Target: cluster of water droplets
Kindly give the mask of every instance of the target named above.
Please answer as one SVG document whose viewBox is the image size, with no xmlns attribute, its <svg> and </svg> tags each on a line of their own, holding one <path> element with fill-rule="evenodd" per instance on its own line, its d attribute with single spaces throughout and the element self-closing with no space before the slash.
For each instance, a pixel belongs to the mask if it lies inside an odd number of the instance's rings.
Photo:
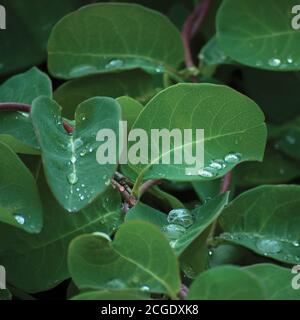
<svg viewBox="0 0 300 320">
<path fill-rule="evenodd" d="M 168 224 L 163 227 L 163 230 L 167 237 L 171 246 L 175 247 L 178 240 L 187 230 L 187 229 L 193 225 L 194 221 L 194 217 L 190 210 L 183 208 L 177 208 L 179 209 L 174 209 L 169 212 L 167 219 Z"/>
<path fill-rule="evenodd" d="M 224 159 L 216 159 L 211 161 L 209 165 L 199 170 L 198 174 L 203 177 L 207 178 L 211 178 L 217 176 L 220 171 L 224 169 L 225 169 L 228 164 L 233 164 L 237 163 L 241 160 L 242 156 L 240 153 L 236 152 L 230 152 L 226 155 L 225 155 Z"/>
<path fill-rule="evenodd" d="M 278 67 L 278 68 L 282 67 L 286 67 L 294 63 L 294 60 L 291 56 L 284 60 L 277 57 L 273 57 L 268 60 L 268 64 L 272 67 Z"/>
</svg>

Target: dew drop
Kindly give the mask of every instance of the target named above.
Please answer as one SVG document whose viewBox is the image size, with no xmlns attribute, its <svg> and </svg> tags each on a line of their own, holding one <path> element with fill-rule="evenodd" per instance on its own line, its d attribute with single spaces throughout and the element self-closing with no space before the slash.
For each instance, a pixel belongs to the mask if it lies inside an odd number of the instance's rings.
<svg viewBox="0 0 300 320">
<path fill-rule="evenodd" d="M 25 217 L 21 214 L 17 213 L 13 215 L 14 217 L 18 224 L 19 223 L 20 225 L 24 225 L 25 221 Z"/>
<path fill-rule="evenodd" d="M 23 117 L 28 118 L 29 118 L 29 113 L 27 112 L 19 112 L 21 111 L 17 112 L 23 116 Z"/>
<path fill-rule="evenodd" d="M 78 178 L 76 174 L 76 173 L 73 172 L 71 173 L 67 176 L 67 178 L 70 184 L 74 185 L 75 184 L 78 182 Z"/>
<path fill-rule="evenodd" d="M 75 149 L 80 148 L 83 144 L 83 140 L 82 142 L 81 138 L 78 138 L 74 140 L 74 145 Z"/>
<path fill-rule="evenodd" d="M 275 67 L 276 67 L 280 66 L 281 62 L 282 61 L 278 58 L 270 58 L 268 62 L 270 66 Z"/>
<path fill-rule="evenodd" d="M 289 57 L 288 56 L 287 61 L 290 65 L 291 64 L 293 63 L 293 58 Z"/>
<path fill-rule="evenodd" d="M 177 208 L 179 209 L 174 209 L 170 211 L 168 215 L 167 220 L 169 224 L 177 224 L 183 226 L 184 228 L 188 228 L 189 227 L 194 223 L 194 219 L 192 214 L 188 209 L 182 208 Z"/>
<path fill-rule="evenodd" d="M 298 241 L 293 241 L 292 244 L 293 246 L 298 247 L 300 246 L 298 245 L 300 245 Z"/>
<path fill-rule="evenodd" d="M 150 287 L 146 285 L 144 285 L 140 287 L 140 290 L 143 291 L 150 291 Z"/>
<path fill-rule="evenodd" d="M 77 160 L 75 156 L 76 155 L 72 155 L 71 160 L 70 160 L 72 164 L 75 164 Z"/>
<path fill-rule="evenodd" d="M 175 240 L 182 236 L 186 231 L 186 229 L 182 226 L 175 224 L 169 224 L 163 227 L 163 231 L 165 232 L 168 239 L 171 240 Z"/>
<path fill-rule="evenodd" d="M 126 288 L 126 287 L 125 283 L 121 280 L 117 279 L 114 279 L 110 281 L 105 285 L 109 288 L 114 289 L 121 289 Z"/>
<path fill-rule="evenodd" d="M 162 65 L 158 65 L 155 70 L 156 73 L 163 73 L 164 71 L 164 66 Z"/>
<path fill-rule="evenodd" d="M 216 159 L 212 161 L 211 162 L 209 166 L 214 169 L 220 170 L 225 168 L 226 166 L 225 161 L 221 159 Z"/>
<path fill-rule="evenodd" d="M 98 71 L 96 70 L 98 69 L 94 66 L 90 65 L 81 65 L 73 67 L 69 73 L 71 77 L 76 77 L 84 75 Z"/>
<path fill-rule="evenodd" d="M 84 150 L 80 152 L 80 156 L 82 157 L 86 155 L 87 151 L 85 148 Z"/>
<path fill-rule="evenodd" d="M 224 162 L 231 163 L 236 163 L 240 161 L 241 159 L 242 158 L 240 153 L 235 152 L 231 152 L 227 154 L 224 159 L 226 161 Z"/>
<path fill-rule="evenodd" d="M 216 170 L 212 168 L 208 167 L 206 167 L 204 168 L 199 170 L 198 173 L 201 176 L 206 178 L 210 178 L 216 176 Z"/>
<path fill-rule="evenodd" d="M 113 59 L 115 60 L 111 60 L 108 64 L 106 64 L 105 68 L 108 69 L 113 69 L 122 67 L 124 63 L 122 60 L 118 59 Z"/>
<path fill-rule="evenodd" d="M 271 254 L 275 254 L 280 252 L 282 248 L 282 246 L 280 242 L 276 240 L 272 239 L 259 239 L 256 243 L 257 248 L 261 251 L 266 255 Z"/>
</svg>

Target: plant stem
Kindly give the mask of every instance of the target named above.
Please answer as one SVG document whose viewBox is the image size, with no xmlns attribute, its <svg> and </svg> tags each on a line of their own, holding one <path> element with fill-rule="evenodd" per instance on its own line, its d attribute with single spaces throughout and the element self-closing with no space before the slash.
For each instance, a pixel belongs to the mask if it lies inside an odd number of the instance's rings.
<svg viewBox="0 0 300 320">
<path fill-rule="evenodd" d="M 131 207 L 132 207 L 137 204 L 137 199 L 126 190 L 126 188 L 114 179 L 112 179 L 111 182 L 114 187 L 116 187 L 121 194 L 125 202 Z"/>
<path fill-rule="evenodd" d="M 29 113 L 31 109 L 31 106 L 27 104 L 12 102 L 8 102 L 6 103 L 0 103 L 0 110 L 7 111 L 14 111 L 27 112 Z M 72 133 L 74 129 L 68 122 L 64 121 L 63 122 L 64 129 L 68 132 L 66 133 Z"/>
<path fill-rule="evenodd" d="M 191 13 L 187 18 L 183 26 L 181 34 L 184 47 L 185 55 L 185 64 L 187 68 L 196 68 L 195 63 L 194 65 L 191 49 L 190 43 L 192 39 L 203 23 L 206 16 L 208 12 L 210 6 L 211 0 L 202 0 L 194 9 Z M 194 76 L 191 78 L 193 82 L 198 82 L 196 77 Z"/>
<path fill-rule="evenodd" d="M 152 179 L 150 180 L 149 180 L 142 184 L 140 188 L 139 189 L 139 197 L 143 197 L 141 196 L 149 190 L 147 189 L 149 189 L 154 186 L 159 184 L 162 183 L 163 179 Z"/>
</svg>

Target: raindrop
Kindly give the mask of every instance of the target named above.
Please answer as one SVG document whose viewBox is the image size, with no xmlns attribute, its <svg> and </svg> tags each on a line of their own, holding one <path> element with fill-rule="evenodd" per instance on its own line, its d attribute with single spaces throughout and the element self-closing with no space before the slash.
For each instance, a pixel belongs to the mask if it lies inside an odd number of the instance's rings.
<svg viewBox="0 0 300 320">
<path fill-rule="evenodd" d="M 82 157 L 86 155 L 87 151 L 85 148 L 84 150 L 80 152 L 80 156 Z"/>
<path fill-rule="evenodd" d="M 199 175 L 206 178 L 210 178 L 216 176 L 216 172 L 215 169 L 209 167 L 205 167 L 207 168 L 200 169 L 198 172 Z"/>
<path fill-rule="evenodd" d="M 293 58 L 289 57 L 288 56 L 287 61 L 289 64 L 293 63 Z"/>
<path fill-rule="evenodd" d="M 13 215 L 15 219 L 20 225 L 24 225 L 25 221 L 25 217 L 21 214 L 18 213 Z"/>
<path fill-rule="evenodd" d="M 24 117 L 27 118 L 29 118 L 29 113 L 27 112 L 17 112 L 20 114 Z"/>
<path fill-rule="evenodd" d="M 72 164 L 75 164 L 77 160 L 75 155 L 72 155 L 71 160 L 70 160 Z"/>
<path fill-rule="evenodd" d="M 276 67 L 280 66 L 281 62 L 282 61 L 278 58 L 270 58 L 268 62 L 270 66 Z"/>
<path fill-rule="evenodd" d="M 257 248 L 261 251 L 266 255 L 271 254 L 275 254 L 280 252 L 282 248 L 282 246 L 280 242 L 276 240 L 272 239 L 259 239 L 256 243 Z"/>
<path fill-rule="evenodd" d="M 122 67 L 124 63 L 122 60 L 118 59 L 113 59 L 115 60 L 111 60 L 108 64 L 106 64 L 105 68 L 107 69 L 111 69 L 118 68 Z"/>
<path fill-rule="evenodd" d="M 170 246 L 174 249 L 176 246 L 177 240 L 171 240 L 169 243 Z"/>
<path fill-rule="evenodd" d="M 142 285 L 144 286 L 141 286 L 140 290 L 143 291 L 150 291 L 150 287 L 146 285 Z"/>
<path fill-rule="evenodd" d="M 300 245 L 298 241 L 293 241 L 292 244 L 293 246 L 298 247 L 300 246 L 298 245 Z"/>
<path fill-rule="evenodd" d="M 186 229 L 182 226 L 175 224 L 170 224 L 163 227 L 163 230 L 166 234 L 169 240 L 175 240 L 182 236 L 186 231 Z"/>
<path fill-rule="evenodd" d="M 75 149 L 76 149 L 82 146 L 83 144 L 83 140 L 82 142 L 81 138 L 78 138 L 74 140 L 74 145 Z"/>
<path fill-rule="evenodd" d="M 167 220 L 169 224 L 177 224 L 182 226 L 186 228 L 190 227 L 194 222 L 194 219 L 192 214 L 188 209 L 182 208 L 177 208 L 179 209 L 174 209 L 170 211 L 168 215 Z"/>
<path fill-rule="evenodd" d="M 71 173 L 67 176 L 67 178 L 70 184 L 72 184 L 72 185 L 77 183 L 78 182 L 78 178 L 76 174 L 76 173 L 73 172 Z"/>
<path fill-rule="evenodd" d="M 158 65 L 155 70 L 157 74 L 158 73 L 163 73 L 164 71 L 164 66 L 162 65 Z"/>
<path fill-rule="evenodd" d="M 212 161 L 211 162 L 209 166 L 214 169 L 220 170 L 225 168 L 226 166 L 225 161 L 221 159 L 216 159 Z"/>
<path fill-rule="evenodd" d="M 126 287 L 125 283 L 121 280 L 117 279 L 114 279 L 110 281 L 105 285 L 109 288 L 114 289 L 121 289 L 126 288 Z"/>
<path fill-rule="evenodd" d="M 231 163 L 236 163 L 240 161 L 241 159 L 242 158 L 240 153 L 235 152 L 231 152 L 227 154 L 224 159 L 226 161 L 224 162 Z"/>
<path fill-rule="evenodd" d="M 84 200 L 85 199 L 84 195 L 81 195 L 80 198 L 80 200 Z"/>
<path fill-rule="evenodd" d="M 208 253 L 209 256 L 212 256 L 213 255 L 213 251 L 211 250 L 209 250 Z"/>
<path fill-rule="evenodd" d="M 97 70 L 98 69 L 94 66 L 90 65 L 81 65 L 73 67 L 69 73 L 71 77 L 76 77 L 88 74 L 92 72 L 96 72 Z"/>
</svg>

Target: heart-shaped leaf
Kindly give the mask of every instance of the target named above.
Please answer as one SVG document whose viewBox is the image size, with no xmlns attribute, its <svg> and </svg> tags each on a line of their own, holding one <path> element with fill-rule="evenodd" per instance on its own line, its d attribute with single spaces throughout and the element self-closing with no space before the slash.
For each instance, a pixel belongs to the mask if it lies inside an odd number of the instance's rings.
<svg viewBox="0 0 300 320">
<path fill-rule="evenodd" d="M 43 223 L 43 215 L 38 190 L 34 179 L 31 173 L 14 152 L 7 146 L 0 142 L 1 167 L 0 165 L 0 187 L 1 191 L 0 196 L 0 221 L 22 229 L 31 233 L 37 233 L 41 231 Z"/>
<path fill-rule="evenodd" d="M 48 182 L 54 195 L 62 206 L 71 212 L 75 212 L 80 210 L 90 203 L 107 188 L 116 169 L 117 164 L 110 164 L 100 165 L 96 159 L 96 149 L 100 143 L 96 141 L 97 132 L 101 129 L 112 129 L 118 139 L 120 112 L 120 107 L 114 99 L 105 97 L 98 97 L 92 98 L 80 104 L 76 110 L 75 119 L 75 128 L 72 134 L 68 134 L 64 129 L 61 117 L 61 107 L 54 101 L 46 97 L 40 97 L 35 100 L 32 107 L 31 117 L 41 149 L 43 162 L 46 176 Z"/>
<path fill-rule="evenodd" d="M 142 102 L 144 102 L 154 94 L 154 90 L 153 78 L 148 74 L 140 70 L 132 70 L 130 71 L 126 71 L 119 73 L 114 73 L 102 75 L 95 75 L 69 81 L 66 82 L 57 89 L 54 93 L 54 99 L 63 107 L 62 114 L 69 119 L 73 119 L 76 106 L 85 100 L 97 96 L 106 96 L 115 98 L 126 95 L 136 99 Z"/>
<path fill-rule="evenodd" d="M 133 4 L 101 3 L 84 7 L 63 18 L 53 29 L 48 44 L 48 64 L 50 72 L 57 77 L 65 79 L 80 77 L 85 75 L 130 69 L 141 68 L 147 71 L 161 73 L 165 71 L 173 73 L 183 60 L 183 47 L 179 31 L 167 18 L 159 13 L 141 6 Z"/>
<path fill-rule="evenodd" d="M 133 221 L 122 225 L 112 242 L 106 235 L 83 235 L 73 240 L 69 249 L 69 268 L 74 282 L 81 289 L 87 288 L 100 289 L 135 289 L 152 292 L 165 293 L 174 298 L 177 294 L 180 288 L 180 280 L 178 267 L 176 258 L 166 239 L 160 231 L 153 225 L 143 222 Z"/>
<path fill-rule="evenodd" d="M 76 214 L 71 215 L 61 207 L 52 194 L 43 176 L 41 174 L 38 180 L 38 184 L 41 195 L 44 217 L 44 227 L 41 233 L 37 235 L 32 235 L 0 223 L 0 264 L 6 267 L 8 282 L 16 287 L 28 292 L 38 292 L 45 291 L 54 287 L 63 281 L 70 277 L 67 266 L 67 252 L 70 241 L 75 237 L 81 234 L 89 232 L 104 232 L 111 235 L 120 224 L 122 220 L 121 207 L 121 200 L 118 191 L 110 187 L 90 205 Z"/>
<path fill-rule="evenodd" d="M 12 77 L 5 82 L 0 88 L 0 102 L 14 102 L 27 104 L 31 105 L 34 99 L 41 95 L 51 97 L 52 95 L 52 85 L 48 76 L 35 67 L 26 72 Z M 31 121 L 28 113 L 25 113 L 13 111 L 0 111 L 0 141 L 4 142 L 12 148 L 16 152 L 20 153 L 39 154 L 39 146 L 35 136 Z"/>
<path fill-rule="evenodd" d="M 299 232 L 300 218 L 299 210 L 300 206 L 300 187 L 291 185 L 279 185 L 275 186 L 261 186 L 248 191 L 241 194 L 226 207 L 220 218 L 220 223 L 225 233 L 221 235 L 221 238 L 229 242 L 244 246 L 254 251 L 259 254 L 287 263 L 296 264 L 300 262 L 300 236 Z"/>
<path fill-rule="evenodd" d="M 298 44 L 300 40 L 300 30 L 293 29 L 291 24 L 293 19 L 292 8 L 296 4 L 294 0 L 275 1 L 269 0 L 262 1 L 260 0 L 244 1 L 236 0 L 224 0 L 218 12 L 217 21 L 217 39 L 221 47 L 228 56 L 240 63 L 254 67 L 273 70 L 285 70 L 287 71 L 300 70 L 300 50 Z"/>
<path fill-rule="evenodd" d="M 139 179 L 166 178 L 172 180 L 206 180 L 223 176 L 240 162 L 250 160 L 262 160 L 266 141 L 266 128 L 263 115 L 258 106 L 251 100 L 245 96 L 226 86 L 207 84 L 178 84 L 162 91 L 153 98 L 145 107 L 134 124 L 132 129 L 144 129 L 150 138 L 152 129 L 166 129 L 170 131 L 174 129 L 180 129 L 184 138 L 184 129 L 193 129 L 192 141 L 185 142 L 183 137 L 178 147 L 171 139 L 169 152 L 163 152 L 160 146 L 158 158 L 150 159 L 152 145 L 161 144 L 157 141 L 148 142 L 148 155 L 147 164 L 138 163 L 133 165 L 129 160 L 130 169 L 140 175 Z M 195 144 L 204 141 L 204 169 L 199 170 L 199 175 L 189 175 L 185 170 L 192 167 L 184 162 L 176 165 L 174 152 L 191 145 L 195 154 Z M 204 140 L 196 138 L 195 129 L 204 129 Z M 170 154 L 170 164 L 163 164 L 162 159 Z M 133 146 L 135 142 L 129 142 L 129 149 Z"/>
</svg>

